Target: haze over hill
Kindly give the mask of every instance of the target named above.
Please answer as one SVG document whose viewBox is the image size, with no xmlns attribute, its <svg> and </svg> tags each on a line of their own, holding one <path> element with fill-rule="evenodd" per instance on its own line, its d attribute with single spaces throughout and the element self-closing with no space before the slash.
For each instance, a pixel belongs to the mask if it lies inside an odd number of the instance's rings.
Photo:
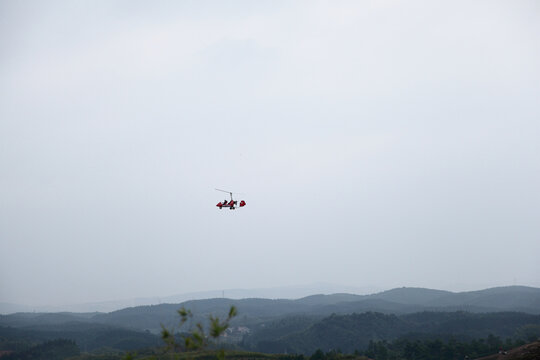
<svg viewBox="0 0 540 360">
<path fill-rule="evenodd" d="M 256 298 L 279 299 L 296 299 L 308 296 L 314 294 L 326 294 L 345 293 L 365 295 L 381 291 L 382 290 L 374 286 L 366 287 L 355 287 L 326 283 L 316 283 L 296 286 L 250 289 L 229 289 L 190 293 L 159 297 L 139 298 L 91 303 L 71 304 L 57 305 L 53 306 L 44 304 L 22 304 L 0 303 L 0 314 L 8 314 L 18 312 L 33 312 L 31 311 L 43 312 L 108 312 L 128 307 L 147 305 L 153 305 L 167 303 L 178 303 L 190 300 L 207 299 L 225 297 L 231 299 Z"/>
<path fill-rule="evenodd" d="M 534 313 L 537 306 L 536 302 L 537 288 L 521 286 L 511 286 L 464 292 L 456 292 L 419 288 L 397 288 L 385 291 L 374 291 L 375 287 L 357 288 L 349 287 L 332 284 L 311 284 L 311 285 L 270 288 L 264 289 L 232 289 L 173 295 L 164 297 L 143 298 L 93 303 L 75 304 L 60 306 L 35 306 L 0 303 L 0 314 L 7 314 L 19 312 L 109 312 L 125 308 L 149 305 L 172 304 L 193 300 L 226 298 L 227 299 L 280 299 L 297 300 L 305 304 L 327 305 L 329 310 L 338 302 L 342 308 L 348 307 L 351 312 L 355 309 L 359 312 L 367 310 L 393 311 L 402 312 L 408 306 L 412 309 L 446 308 L 465 309 L 476 311 L 485 311 L 514 310 Z M 399 311 L 395 304 L 400 304 Z"/>
<path fill-rule="evenodd" d="M 168 303 L 130 307 L 106 313 L 38 313 L 15 314 L 1 317 L 5 321 L 31 321 L 37 316 L 43 321 L 66 322 L 74 315 L 78 321 L 85 319 L 113 325 L 157 331 L 161 328 L 161 324 L 167 324 L 174 320 L 177 309 L 182 306 L 193 310 L 197 317 L 202 319 L 211 314 L 226 314 L 230 305 L 235 305 L 240 311 L 245 322 L 250 323 L 269 318 L 301 314 L 320 317 L 332 314 L 348 314 L 372 311 L 390 314 L 404 314 L 425 311 L 520 312 L 540 315 L 540 289 L 520 286 L 511 286 L 467 292 L 454 293 L 446 291 L 418 288 L 399 288 L 368 295 L 347 294 L 313 295 L 297 299 L 275 299 L 253 298 L 234 299 L 228 298 L 214 298 L 185 301 L 181 303 Z"/>
</svg>

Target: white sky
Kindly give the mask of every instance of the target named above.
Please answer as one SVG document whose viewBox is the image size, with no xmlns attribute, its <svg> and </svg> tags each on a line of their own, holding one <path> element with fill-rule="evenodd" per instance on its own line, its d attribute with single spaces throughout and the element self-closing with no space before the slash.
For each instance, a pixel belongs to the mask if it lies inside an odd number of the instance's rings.
<svg viewBox="0 0 540 360">
<path fill-rule="evenodd" d="M 540 287 L 540 3 L 534 1 L 4 1 L 0 1 L 0 301 L 40 305 L 52 305 L 233 288 L 257 288 L 323 282 L 355 286 L 418 286 L 462 291 L 512 283 Z M 215 187 L 241 192 L 249 206 L 234 212 L 214 207 L 224 196 Z"/>
</svg>

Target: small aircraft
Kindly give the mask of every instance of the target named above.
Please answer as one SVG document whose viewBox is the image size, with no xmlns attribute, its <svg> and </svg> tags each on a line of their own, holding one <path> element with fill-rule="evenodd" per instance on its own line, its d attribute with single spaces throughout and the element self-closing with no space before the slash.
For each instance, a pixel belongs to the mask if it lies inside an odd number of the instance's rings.
<svg viewBox="0 0 540 360">
<path fill-rule="evenodd" d="M 242 207 L 246 205 L 246 201 L 242 200 L 238 203 L 237 201 L 233 200 L 232 192 L 219 189 L 215 189 L 215 190 L 223 192 L 228 193 L 230 194 L 231 200 L 229 201 L 225 200 L 221 202 L 219 202 L 216 206 L 222 209 L 223 207 L 227 208 L 227 207 L 231 210 L 235 210 L 237 203 L 239 207 Z"/>
</svg>

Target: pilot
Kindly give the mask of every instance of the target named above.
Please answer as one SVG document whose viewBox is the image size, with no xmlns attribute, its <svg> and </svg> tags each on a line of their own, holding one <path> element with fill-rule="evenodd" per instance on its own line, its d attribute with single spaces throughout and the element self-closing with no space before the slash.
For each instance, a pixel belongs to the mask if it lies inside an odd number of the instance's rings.
<svg viewBox="0 0 540 360">
<path fill-rule="evenodd" d="M 224 200 L 223 203 L 223 205 L 227 205 L 228 204 L 227 200 Z"/>
</svg>

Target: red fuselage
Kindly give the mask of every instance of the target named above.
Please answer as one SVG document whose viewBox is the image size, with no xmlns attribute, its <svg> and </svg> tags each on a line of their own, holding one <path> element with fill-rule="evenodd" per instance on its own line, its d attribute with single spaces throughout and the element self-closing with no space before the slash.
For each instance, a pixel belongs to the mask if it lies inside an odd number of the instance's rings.
<svg viewBox="0 0 540 360">
<path fill-rule="evenodd" d="M 240 207 L 242 207 L 246 205 L 246 202 L 243 200 L 242 199 L 239 203 L 239 205 L 237 201 L 230 200 L 232 201 L 226 202 L 219 202 L 216 206 L 220 208 L 221 209 L 225 207 L 225 208 L 229 208 L 233 211 L 236 207 L 237 204 Z"/>
</svg>

